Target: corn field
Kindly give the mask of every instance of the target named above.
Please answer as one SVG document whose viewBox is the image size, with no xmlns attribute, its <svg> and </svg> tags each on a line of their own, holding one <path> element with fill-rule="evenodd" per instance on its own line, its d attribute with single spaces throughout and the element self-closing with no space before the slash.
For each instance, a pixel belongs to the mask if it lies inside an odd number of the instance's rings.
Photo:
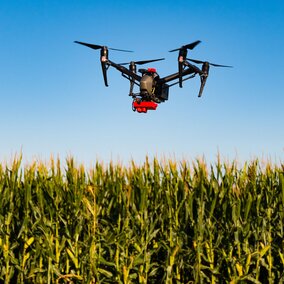
<svg viewBox="0 0 284 284">
<path fill-rule="evenodd" d="M 81 165 L 76 165 L 73 158 L 68 158 L 63 166 L 56 160 L 51 159 L 47 165 L 38 161 L 23 167 L 21 158 L 17 158 L 9 165 L 0 165 L 0 283 L 189 283 L 284 283 L 284 165 L 278 166 L 269 164 L 263 165 L 257 160 L 246 163 L 240 168 L 236 162 L 223 163 L 218 160 L 214 165 L 207 165 L 201 159 L 191 163 L 187 162 L 148 160 L 139 166 L 133 162 L 127 167 L 111 163 L 106 166 L 97 161 L 92 169 L 87 170 Z"/>
</svg>

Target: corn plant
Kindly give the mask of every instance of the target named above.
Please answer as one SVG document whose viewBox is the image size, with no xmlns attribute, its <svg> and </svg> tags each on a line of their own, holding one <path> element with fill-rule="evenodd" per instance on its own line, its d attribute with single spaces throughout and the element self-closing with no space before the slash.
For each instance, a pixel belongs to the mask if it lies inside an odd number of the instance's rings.
<svg viewBox="0 0 284 284">
<path fill-rule="evenodd" d="M 202 158 L 193 162 L 166 160 L 162 161 L 145 159 L 143 165 L 138 165 L 133 161 L 127 166 L 111 162 L 107 166 L 97 160 L 93 168 L 87 169 L 82 165 L 77 165 L 72 157 L 63 162 L 51 159 L 49 163 L 36 162 L 23 166 L 20 156 L 10 164 L 0 164 L 0 283 L 168 283 L 284 283 L 284 166 L 273 165 L 268 162 L 264 165 L 257 160 L 247 162 L 242 166 L 238 166 L 236 161 L 229 163 L 222 163 L 219 158 L 215 164 L 207 165 Z"/>
</svg>

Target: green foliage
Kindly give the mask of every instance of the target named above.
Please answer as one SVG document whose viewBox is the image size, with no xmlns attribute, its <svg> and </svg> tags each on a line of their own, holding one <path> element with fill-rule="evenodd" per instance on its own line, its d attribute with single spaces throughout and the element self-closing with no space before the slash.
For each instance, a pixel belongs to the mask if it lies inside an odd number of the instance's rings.
<svg viewBox="0 0 284 284">
<path fill-rule="evenodd" d="M 0 165 L 0 283 L 168 283 L 284 283 L 284 167 L 267 165 L 262 168 L 257 160 L 245 164 L 242 168 L 238 168 L 235 162 L 228 164 L 217 163 L 208 167 L 201 159 L 191 164 L 185 161 L 179 163 L 172 161 L 160 162 L 155 159 L 150 163 L 147 158 L 142 166 L 137 166 L 134 162 L 128 167 L 111 163 L 107 166 L 97 162 L 94 168 L 88 171 L 82 166 L 76 166 L 73 159 L 68 158 L 64 171 L 59 161 L 51 160 L 49 167 L 39 162 L 25 167 L 21 166 L 21 159 L 15 159 L 11 167 Z"/>
</svg>

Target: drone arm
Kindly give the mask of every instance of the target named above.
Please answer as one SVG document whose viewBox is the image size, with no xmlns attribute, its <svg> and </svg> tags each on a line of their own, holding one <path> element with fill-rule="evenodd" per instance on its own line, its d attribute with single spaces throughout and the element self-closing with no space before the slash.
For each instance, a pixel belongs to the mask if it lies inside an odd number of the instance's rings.
<svg viewBox="0 0 284 284">
<path fill-rule="evenodd" d="M 165 77 L 159 79 L 159 83 L 166 83 L 174 80 L 179 79 L 180 75 L 180 73 L 178 72 L 173 74 L 172 74 Z M 191 74 L 195 74 L 197 73 L 195 69 L 192 69 L 190 68 L 182 71 L 182 76 L 190 75 Z"/>
<path fill-rule="evenodd" d="M 197 74 L 192 74 L 192 75 L 184 79 L 182 79 L 182 82 L 186 81 L 195 77 L 196 75 Z M 173 83 L 167 86 L 169 86 L 169 87 L 179 84 L 179 81 Z"/>
<path fill-rule="evenodd" d="M 201 97 L 206 81 L 208 76 L 209 66 L 203 66 L 202 70 L 187 61 L 185 61 L 183 62 L 184 66 L 188 67 L 188 69 L 182 71 L 182 77 L 188 75 L 192 74 L 192 75 L 185 79 L 180 80 L 180 72 L 175 73 L 160 79 L 159 82 L 161 84 L 169 82 L 174 80 L 179 79 L 179 81 L 171 84 L 170 87 L 178 83 L 181 85 L 181 82 L 192 78 L 197 74 L 201 75 L 200 76 L 201 82 L 200 90 L 198 96 L 199 97 Z"/>
<path fill-rule="evenodd" d="M 129 79 L 130 77 L 132 81 L 135 80 L 140 82 L 142 77 L 137 74 L 126 68 L 125 67 L 115 63 L 109 60 L 108 59 L 108 64 L 113 67 L 119 71 L 123 74 L 129 76 Z M 126 78 L 128 79 L 127 76 Z"/>
<path fill-rule="evenodd" d="M 194 73 L 201 75 L 203 74 L 203 71 L 196 66 L 192 64 L 187 61 L 184 61 L 183 64 L 187 67 L 193 71 L 194 71 Z"/>
</svg>

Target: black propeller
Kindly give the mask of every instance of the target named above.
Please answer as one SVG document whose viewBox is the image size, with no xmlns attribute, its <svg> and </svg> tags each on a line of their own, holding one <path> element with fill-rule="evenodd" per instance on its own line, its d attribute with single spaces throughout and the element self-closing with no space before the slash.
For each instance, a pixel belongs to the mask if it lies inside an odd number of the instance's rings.
<svg viewBox="0 0 284 284">
<path fill-rule="evenodd" d="M 121 63 L 118 65 L 126 65 L 130 64 L 141 65 L 146 64 L 152 62 L 164 60 L 166 58 L 162 58 L 158 59 L 147 60 L 137 61 L 133 61 L 125 63 Z"/>
<path fill-rule="evenodd" d="M 196 41 L 191 43 L 183 46 L 179 48 L 168 51 L 170 52 L 179 51 L 178 60 L 178 64 L 179 82 L 179 87 L 182 87 L 182 73 L 184 69 L 184 62 L 186 58 L 187 54 L 187 50 L 189 49 L 191 50 L 195 48 L 201 41 L 199 40 Z"/>
<path fill-rule="evenodd" d="M 111 48 L 107 48 L 109 47 L 99 45 L 82 42 L 78 41 L 74 41 L 74 42 L 88 47 L 96 50 L 100 49 L 101 51 L 101 64 L 102 70 L 105 86 L 108 86 L 107 76 L 108 58 L 108 49 L 125 52 L 134 52 L 132 51 L 119 49 Z"/>
<path fill-rule="evenodd" d="M 196 41 L 191 43 L 183 46 L 179 48 L 171 50 L 168 52 L 172 52 L 176 51 L 189 49 L 191 50 L 195 48 L 195 46 L 196 46 L 200 43 L 202 42 L 199 40 Z"/>
<path fill-rule="evenodd" d="M 187 60 L 198 64 L 202 64 L 202 74 L 200 75 L 201 83 L 200 89 L 199 92 L 198 97 L 201 97 L 203 92 L 204 87 L 206 83 L 209 73 L 210 66 L 219 67 L 227 67 L 232 68 L 232 66 L 224 65 L 217 64 L 208 62 L 209 61 L 204 61 L 193 59 L 191 59 L 187 58 Z"/>
<path fill-rule="evenodd" d="M 233 66 L 223 65 L 212 63 L 205 61 L 198 60 L 194 59 L 188 59 L 187 57 L 187 60 L 191 61 L 198 64 L 202 64 L 207 63 L 212 66 L 219 67 L 224 67 L 233 68 Z"/>
<path fill-rule="evenodd" d="M 74 41 L 74 42 L 88 47 L 96 50 L 104 48 L 104 46 L 94 44 L 86 43 L 78 41 Z M 113 48 L 109 48 L 108 46 L 108 49 L 117 51 L 128 52 L 132 52 L 134 51 L 119 49 Z"/>
</svg>

